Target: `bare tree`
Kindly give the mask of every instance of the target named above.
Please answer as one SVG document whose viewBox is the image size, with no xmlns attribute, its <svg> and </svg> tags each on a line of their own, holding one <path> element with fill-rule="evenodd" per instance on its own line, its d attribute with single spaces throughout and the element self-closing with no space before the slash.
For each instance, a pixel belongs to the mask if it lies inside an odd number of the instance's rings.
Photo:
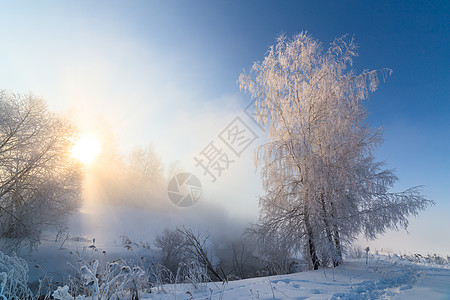
<svg viewBox="0 0 450 300">
<path fill-rule="evenodd" d="M 63 221 L 64 217 L 79 205 L 79 196 L 81 188 L 81 176 L 79 164 L 69 155 L 76 136 L 76 128 L 67 120 L 58 117 L 48 111 L 44 102 L 31 96 L 17 95 L 0 91 L 0 235 L 3 239 L 3 250 L 9 250 L 21 246 L 23 241 L 27 240 L 30 246 L 36 246 L 40 239 L 41 232 L 49 226 Z"/>
<path fill-rule="evenodd" d="M 321 44 L 302 32 L 289 40 L 284 36 L 280 36 L 276 45 L 269 48 L 264 60 L 253 65 L 251 75 L 241 74 L 240 79 L 241 88 L 249 92 L 256 101 L 255 106 L 257 121 L 268 128 L 268 142 L 257 149 L 255 162 L 262 166 L 261 171 L 266 194 L 260 199 L 260 221 L 254 230 L 268 236 L 279 236 L 282 240 L 276 240 L 289 246 L 292 251 L 302 251 L 314 269 L 330 263 L 337 265 L 341 262 L 345 245 L 350 243 L 362 231 L 369 238 L 374 238 L 385 230 L 408 226 L 407 217 L 416 214 L 433 203 L 422 196 L 418 188 L 413 188 L 401 193 L 388 192 L 397 179 L 391 170 L 384 170 L 381 164 L 374 160 L 372 152 L 382 141 L 381 130 L 369 128 L 365 120 L 367 113 L 362 102 L 369 94 L 377 89 L 380 74 L 383 79 L 392 72 L 388 69 L 365 71 L 357 75 L 351 70 L 352 58 L 356 56 L 357 47 L 354 41 L 345 37 L 335 39 L 328 49 L 324 52 Z"/>
<path fill-rule="evenodd" d="M 104 123 L 100 123 L 101 135 L 108 137 L 103 139 L 102 143 L 105 149 L 96 160 L 95 169 L 91 172 L 91 176 L 96 179 L 96 189 L 100 192 L 96 200 L 111 204 L 118 205 L 133 206 L 141 209 L 162 210 L 166 210 L 171 207 L 170 202 L 166 201 L 167 193 L 167 183 L 164 177 L 164 166 L 159 155 L 155 151 L 151 144 L 147 148 L 137 147 L 123 155 L 120 152 L 117 146 L 117 142 L 111 130 L 110 126 Z"/>
<path fill-rule="evenodd" d="M 192 229 L 184 227 L 178 228 L 178 232 L 182 234 L 185 240 L 186 250 L 189 255 L 193 258 L 197 259 L 202 265 L 206 267 L 209 272 L 218 280 L 223 281 L 226 279 L 225 274 L 219 276 L 219 273 L 215 266 L 211 263 L 211 259 L 208 255 L 208 252 L 206 248 L 208 239 L 208 237 L 202 237 L 199 231 L 196 235 L 193 233 Z"/>
<path fill-rule="evenodd" d="M 248 277 L 248 270 L 247 270 L 249 266 L 248 263 L 249 260 L 252 256 L 252 252 L 248 249 L 247 249 L 245 244 L 243 240 L 242 240 L 238 243 L 232 243 L 232 267 L 231 272 L 237 275 L 239 279 L 244 279 Z"/>
<path fill-rule="evenodd" d="M 185 249 L 186 244 L 185 239 L 182 233 L 178 230 L 171 230 L 166 228 L 162 234 L 156 236 L 154 244 L 156 247 L 161 249 L 161 263 L 173 273 L 175 273 L 177 269 L 179 264 L 182 260 Z"/>
<path fill-rule="evenodd" d="M 141 180 L 147 182 L 157 182 L 163 179 L 164 175 L 164 164 L 163 166 L 160 156 L 156 152 L 152 144 L 151 144 L 145 148 L 141 147 L 137 147 L 130 152 L 129 159 L 129 168 L 132 173 L 132 177 L 136 180 Z"/>
</svg>

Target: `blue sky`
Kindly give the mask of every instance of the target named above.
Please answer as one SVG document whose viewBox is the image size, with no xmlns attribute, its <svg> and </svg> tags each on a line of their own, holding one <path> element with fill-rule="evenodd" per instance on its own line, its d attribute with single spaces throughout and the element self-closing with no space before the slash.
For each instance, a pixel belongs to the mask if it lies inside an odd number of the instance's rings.
<svg viewBox="0 0 450 300">
<path fill-rule="evenodd" d="M 191 167 L 193 153 L 197 153 L 229 123 L 249 102 L 248 96 L 240 92 L 236 81 L 243 69 L 249 70 L 254 61 L 262 59 L 268 47 L 281 32 L 289 35 L 306 31 L 326 46 L 336 37 L 346 33 L 353 35 L 360 47 L 354 66 L 356 71 L 386 67 L 393 69 L 393 75 L 365 102 L 369 112 L 369 124 L 385 129 L 385 143 L 376 151 L 377 159 L 386 160 L 388 168 L 395 168 L 400 179 L 396 189 L 425 184 L 424 191 L 437 205 L 411 221 L 410 236 L 403 233 L 388 234 L 377 243 L 376 247 L 407 248 L 425 251 L 450 252 L 450 240 L 446 237 L 450 222 L 447 215 L 450 210 L 450 88 L 450 3 L 446 1 L 160 1 L 74 1 L 13 2 L 0 1 L 0 88 L 18 92 L 31 92 L 46 99 L 51 109 L 57 111 L 72 110 L 84 131 L 89 131 L 99 116 L 111 125 L 124 149 L 140 144 L 154 143 L 167 162 L 179 159 Z M 232 198 L 243 207 L 254 210 L 260 190 L 249 150 L 223 181 L 212 188 L 208 199 Z"/>
</svg>

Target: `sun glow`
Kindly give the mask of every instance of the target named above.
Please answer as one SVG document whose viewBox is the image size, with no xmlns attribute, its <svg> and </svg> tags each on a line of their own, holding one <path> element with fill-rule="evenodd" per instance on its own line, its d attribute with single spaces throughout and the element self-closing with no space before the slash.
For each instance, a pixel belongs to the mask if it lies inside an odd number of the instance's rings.
<svg viewBox="0 0 450 300">
<path fill-rule="evenodd" d="M 73 157 L 80 161 L 82 163 L 86 165 L 92 164 L 99 153 L 101 149 L 100 143 L 98 139 L 94 136 L 90 135 L 82 135 L 74 147 L 71 151 Z"/>
</svg>

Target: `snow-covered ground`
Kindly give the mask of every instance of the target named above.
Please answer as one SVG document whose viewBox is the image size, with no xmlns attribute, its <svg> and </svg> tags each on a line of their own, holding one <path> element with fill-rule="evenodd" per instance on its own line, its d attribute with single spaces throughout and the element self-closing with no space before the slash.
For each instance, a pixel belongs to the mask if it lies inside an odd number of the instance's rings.
<svg viewBox="0 0 450 300">
<path fill-rule="evenodd" d="M 334 269 L 324 269 L 285 275 L 255 278 L 229 282 L 224 284 L 220 283 L 210 283 L 196 290 L 192 285 L 169 285 L 164 287 L 166 293 L 153 293 L 145 295 L 145 299 L 280 299 L 428 299 L 450 299 L 450 269 L 441 268 L 416 264 L 398 259 L 391 259 L 385 256 L 376 256 L 366 264 L 364 259 L 356 259 L 348 261 Z"/>
<path fill-rule="evenodd" d="M 163 285 L 164 292 L 160 292 L 162 287 L 154 287 L 151 293 L 145 294 L 142 299 L 298 299 L 424 299 L 428 300 L 437 299 L 450 299 L 450 267 L 447 263 L 445 267 L 427 264 L 425 259 L 417 259 L 420 263 L 414 263 L 395 255 L 371 255 L 367 265 L 364 258 L 346 260 L 344 264 L 334 269 L 323 269 L 286 275 L 254 278 L 227 282 L 229 283 L 212 282 L 195 287 L 191 284 Z M 36 282 L 44 270 L 47 276 L 52 277 L 54 283 L 61 282 L 64 275 L 73 270 L 80 258 L 88 262 L 94 259 L 101 261 L 111 261 L 119 257 L 132 261 L 136 256 L 141 258 L 140 262 L 146 265 L 154 259 L 155 251 L 137 243 L 132 243 L 133 251 L 128 250 L 119 239 L 115 244 L 101 246 L 98 252 L 91 249 L 92 240 L 80 240 L 71 239 L 64 244 L 64 248 L 60 250 L 60 242 L 56 243 L 48 240 L 36 251 L 23 256 L 27 261 L 30 267 L 29 277 L 31 282 Z M 34 264 L 38 264 L 43 268 L 34 268 Z M 102 249 L 107 249 L 105 254 Z"/>
<path fill-rule="evenodd" d="M 395 256 L 396 255 L 372 255 L 367 264 L 364 259 L 347 260 L 343 265 L 333 269 L 323 269 L 286 275 L 254 278 L 224 283 L 209 283 L 196 289 L 190 284 L 164 285 L 165 293 L 157 293 L 155 287 L 152 293 L 144 295 L 145 299 L 302 299 L 424 299 L 450 299 L 450 269 L 424 264 L 427 260 L 421 258 L 422 264 L 413 263 Z M 49 235 L 36 251 L 29 253 L 25 251 L 21 255 L 29 264 L 29 279 L 34 287 L 44 272 L 57 286 L 69 272 L 74 272 L 81 262 L 95 260 L 111 262 L 120 257 L 131 263 L 137 259 L 146 269 L 156 256 L 152 238 L 167 225 L 158 218 L 149 218 L 144 212 L 140 214 L 133 210 L 103 210 L 103 215 L 97 214 L 90 219 L 95 221 L 107 219 L 112 213 L 117 223 L 105 222 L 103 226 L 89 226 L 88 230 L 79 225 L 88 222 L 80 216 L 75 226 L 71 226 L 70 237 L 66 242 L 54 242 L 54 236 Z M 132 216 L 133 224 L 145 229 L 129 237 L 133 243 L 124 246 L 125 232 L 136 232 L 124 226 L 129 223 L 120 220 L 129 220 Z M 90 247 L 94 242 L 94 236 L 96 249 Z M 39 268 L 33 267 L 39 264 Z"/>
</svg>

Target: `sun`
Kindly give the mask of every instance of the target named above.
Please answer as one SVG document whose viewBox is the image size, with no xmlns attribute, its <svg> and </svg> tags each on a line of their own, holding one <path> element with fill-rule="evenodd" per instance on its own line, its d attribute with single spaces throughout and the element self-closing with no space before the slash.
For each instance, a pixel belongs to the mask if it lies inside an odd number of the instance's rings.
<svg viewBox="0 0 450 300">
<path fill-rule="evenodd" d="M 82 163 L 86 165 L 92 164 L 99 153 L 100 153 L 101 147 L 99 140 L 95 136 L 91 135 L 82 135 L 75 145 L 71 152 L 72 156 L 78 160 Z"/>
</svg>

